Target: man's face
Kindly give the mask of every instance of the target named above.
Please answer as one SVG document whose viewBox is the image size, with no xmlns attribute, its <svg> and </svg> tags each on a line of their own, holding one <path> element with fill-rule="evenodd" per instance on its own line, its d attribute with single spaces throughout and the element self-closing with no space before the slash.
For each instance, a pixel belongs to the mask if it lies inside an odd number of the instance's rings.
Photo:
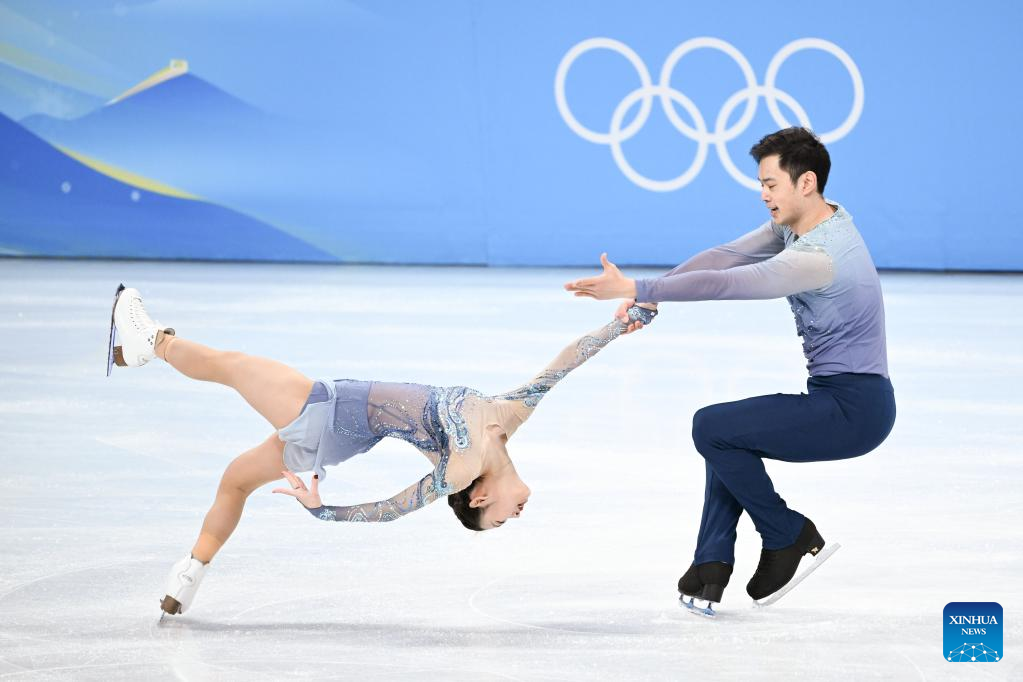
<svg viewBox="0 0 1023 682">
<path fill-rule="evenodd" d="M 802 211 L 803 198 L 797 190 L 788 173 L 780 168 L 778 155 L 771 155 L 761 159 L 758 172 L 762 189 L 761 194 L 762 199 L 769 210 L 771 218 L 775 223 L 785 225 L 792 225 L 798 218 Z"/>
</svg>

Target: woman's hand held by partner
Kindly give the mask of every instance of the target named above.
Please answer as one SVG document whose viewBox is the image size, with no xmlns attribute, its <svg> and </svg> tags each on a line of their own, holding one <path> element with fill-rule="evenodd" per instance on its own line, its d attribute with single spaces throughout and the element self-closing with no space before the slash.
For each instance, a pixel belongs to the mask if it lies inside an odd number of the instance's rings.
<svg viewBox="0 0 1023 682">
<path fill-rule="evenodd" d="M 623 334 L 628 334 L 644 328 L 645 324 L 640 320 L 634 320 L 630 317 L 628 312 L 631 307 L 636 306 L 652 311 L 657 312 L 657 303 L 647 303 L 637 304 L 634 299 L 625 299 L 619 306 L 615 313 L 615 318 L 627 326 Z"/>
</svg>

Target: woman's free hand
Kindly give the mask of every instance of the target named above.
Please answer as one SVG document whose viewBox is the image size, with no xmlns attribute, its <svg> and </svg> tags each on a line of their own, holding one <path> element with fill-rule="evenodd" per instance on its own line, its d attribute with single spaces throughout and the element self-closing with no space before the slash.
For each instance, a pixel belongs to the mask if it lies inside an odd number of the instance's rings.
<svg viewBox="0 0 1023 682">
<path fill-rule="evenodd" d="M 318 476 L 314 475 L 311 481 L 311 488 L 307 488 L 304 482 L 300 477 L 289 471 L 282 471 L 282 475 L 290 484 L 291 488 L 275 488 L 272 492 L 291 496 L 297 498 L 307 509 L 313 509 L 323 506 L 318 491 Z"/>
<path fill-rule="evenodd" d="M 579 279 L 565 284 L 564 288 L 568 291 L 574 292 L 575 296 L 591 297 L 600 300 L 605 300 L 619 298 L 634 298 L 636 294 L 636 288 L 634 279 L 625 277 L 615 265 L 608 260 L 607 254 L 603 253 L 600 260 L 604 270 L 599 276 Z"/>
</svg>

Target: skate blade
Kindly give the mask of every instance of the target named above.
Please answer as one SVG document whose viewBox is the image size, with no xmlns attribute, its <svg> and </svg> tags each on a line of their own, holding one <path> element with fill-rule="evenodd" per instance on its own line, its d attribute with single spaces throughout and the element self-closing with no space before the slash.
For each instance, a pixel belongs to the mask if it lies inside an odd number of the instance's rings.
<svg viewBox="0 0 1023 682">
<path fill-rule="evenodd" d="M 684 607 L 691 614 L 708 618 L 716 618 L 717 614 L 710 605 L 709 601 L 707 607 L 702 607 L 695 605 L 693 597 L 687 602 L 684 596 L 680 596 L 680 606 Z"/>
<path fill-rule="evenodd" d="M 816 555 L 814 560 L 806 569 L 796 576 L 778 591 L 763 599 L 753 601 L 753 608 L 762 608 L 771 605 L 779 600 L 822 565 L 826 560 L 842 547 L 838 542 L 825 547 L 825 548 Z"/>
<path fill-rule="evenodd" d="M 174 598 L 166 595 L 161 602 L 161 608 L 164 613 L 172 615 L 180 614 L 181 610 L 181 604 Z"/>
<path fill-rule="evenodd" d="M 123 366 L 123 357 L 120 351 L 120 346 L 115 346 L 116 338 L 116 328 L 114 320 L 114 310 L 121 294 L 126 287 L 121 283 L 116 290 L 112 307 L 109 333 L 107 365 L 106 372 L 107 378 L 111 375 L 113 366 L 120 356 L 120 360 L 119 365 Z"/>
</svg>

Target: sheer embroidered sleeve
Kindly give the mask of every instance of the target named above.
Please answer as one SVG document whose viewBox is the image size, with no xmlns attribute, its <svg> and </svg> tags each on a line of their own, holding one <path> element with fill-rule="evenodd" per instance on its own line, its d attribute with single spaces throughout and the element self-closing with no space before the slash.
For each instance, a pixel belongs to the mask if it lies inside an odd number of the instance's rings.
<svg viewBox="0 0 1023 682">
<path fill-rule="evenodd" d="M 439 498 L 456 491 L 436 481 L 436 471 L 425 475 L 421 480 L 395 495 L 385 500 L 348 506 L 324 505 L 307 510 L 314 516 L 325 521 L 350 522 L 387 522 L 396 520 L 431 503 Z"/>
<path fill-rule="evenodd" d="M 494 397 L 498 399 L 512 402 L 514 415 L 520 423 L 525 421 L 539 402 L 554 385 L 572 371 L 580 366 L 621 335 L 628 325 L 615 318 L 609 323 L 577 339 L 564 348 L 545 369 L 535 376 L 530 381 L 515 389 Z M 631 319 L 639 320 L 648 325 L 658 313 L 639 306 L 632 306 L 627 310 Z"/>
</svg>

